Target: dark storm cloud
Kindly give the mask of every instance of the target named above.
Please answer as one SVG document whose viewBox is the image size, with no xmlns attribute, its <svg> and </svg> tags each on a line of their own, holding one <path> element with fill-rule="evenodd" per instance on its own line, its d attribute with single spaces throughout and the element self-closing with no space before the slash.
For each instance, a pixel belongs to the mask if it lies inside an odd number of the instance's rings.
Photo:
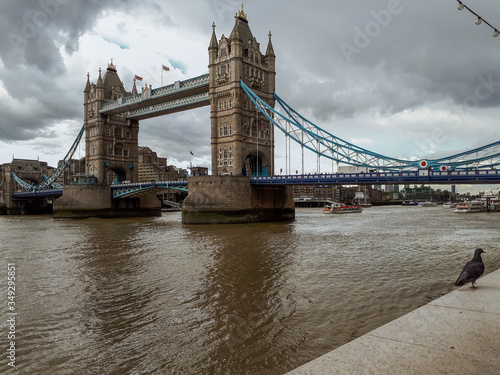
<svg viewBox="0 0 500 375">
<path fill-rule="evenodd" d="M 346 2 L 340 1 L 324 3 L 322 7 L 312 7 L 304 12 L 298 2 L 289 2 L 289 9 L 297 8 L 296 14 L 288 13 L 282 25 L 273 25 L 277 64 L 281 68 L 277 78 L 279 84 L 278 91 L 297 95 L 297 101 L 315 107 L 318 118 L 324 118 L 334 114 L 338 117 L 351 117 L 375 107 L 380 113 L 392 114 L 447 98 L 459 105 L 474 104 L 476 108 L 497 106 L 500 101 L 500 74 L 497 69 L 500 59 L 497 51 L 500 38 L 493 38 L 491 29 L 475 25 L 473 16 L 457 10 L 455 2 L 417 2 L 408 0 L 394 1 Z M 500 4 L 482 4 L 481 10 L 500 26 Z"/>
<path fill-rule="evenodd" d="M 276 92 L 297 110 L 309 112 L 312 117 L 326 123 L 332 119 L 356 119 L 359 115 L 374 114 L 387 117 L 438 103 L 462 107 L 468 113 L 497 107 L 500 102 L 499 38 L 492 38 L 492 31 L 484 25 L 476 26 L 474 17 L 470 13 L 458 11 L 456 1 L 367 0 L 361 1 L 273 1 L 255 0 L 244 4 L 252 32 L 265 52 L 270 29 L 277 58 Z M 208 47 L 212 30 L 211 25 L 215 21 L 217 38 L 232 33 L 235 12 L 241 9 L 241 1 L 228 0 L 176 2 L 172 0 L 144 1 L 88 1 L 66 0 L 14 1 L 0 0 L 0 34 L 4 37 L 0 39 L 0 80 L 10 100 L 1 104 L 0 141 L 33 139 L 47 134 L 42 131 L 60 120 L 82 121 L 82 92 L 85 78 L 79 83 L 68 83 L 61 79 L 65 74 L 64 54 L 70 55 L 79 49 L 80 37 L 91 31 L 100 19 L 116 12 L 133 14 L 137 21 L 133 26 L 124 22 L 116 24 L 116 43 L 126 47 L 134 30 L 140 30 L 141 24 L 152 25 L 159 30 L 173 27 L 177 31 L 198 39 Z M 141 136 L 146 141 L 169 137 L 165 143 L 179 161 L 185 152 L 184 147 L 195 147 L 198 143 L 193 140 L 203 126 L 203 143 L 210 144 L 206 112 L 194 112 L 195 118 L 181 116 L 175 119 L 180 130 L 162 128 L 160 118 L 151 127 L 141 126 Z M 492 2 L 468 3 L 491 23 L 500 27 L 500 4 Z M 136 73 L 126 68 L 126 62 L 120 62 L 120 74 L 123 79 Z M 186 67 L 186 76 L 202 75 L 205 71 L 189 71 L 190 61 L 177 61 Z M 208 49 L 203 49 L 196 58 L 208 62 Z M 91 78 L 95 81 L 97 68 L 107 60 L 107 56 L 96 65 Z M 162 52 L 162 43 L 158 40 L 157 51 Z M 422 129 L 433 126 L 422 123 Z M 411 130 L 416 137 L 419 130 Z"/>
<path fill-rule="evenodd" d="M 5 107 L 6 103 L 0 105 L 2 120 L 0 124 L 0 140 L 5 141 L 25 140 L 47 135 L 41 130 L 55 122 L 81 115 L 81 92 L 58 78 L 64 76 L 65 68 L 60 49 L 61 45 L 65 53 L 71 54 L 78 49 L 80 36 L 95 24 L 105 10 L 116 10 L 130 7 L 131 1 L 88 1 L 64 0 L 16 1 L 1 0 L 0 5 L 0 34 L 4 37 L 0 38 L 0 59 L 5 68 L 0 71 L 0 78 L 8 94 L 17 105 Z"/>
</svg>

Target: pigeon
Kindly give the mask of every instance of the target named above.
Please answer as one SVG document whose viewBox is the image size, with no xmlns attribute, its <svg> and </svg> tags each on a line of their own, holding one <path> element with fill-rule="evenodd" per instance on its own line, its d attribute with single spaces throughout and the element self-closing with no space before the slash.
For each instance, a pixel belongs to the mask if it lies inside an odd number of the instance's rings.
<svg viewBox="0 0 500 375">
<path fill-rule="evenodd" d="M 467 262 L 458 278 L 455 283 L 455 286 L 461 286 L 467 283 L 471 282 L 472 284 L 471 288 L 478 288 L 474 286 L 477 279 L 483 274 L 485 267 L 480 254 L 485 253 L 481 248 L 475 250 L 473 259 L 471 261 Z"/>
</svg>

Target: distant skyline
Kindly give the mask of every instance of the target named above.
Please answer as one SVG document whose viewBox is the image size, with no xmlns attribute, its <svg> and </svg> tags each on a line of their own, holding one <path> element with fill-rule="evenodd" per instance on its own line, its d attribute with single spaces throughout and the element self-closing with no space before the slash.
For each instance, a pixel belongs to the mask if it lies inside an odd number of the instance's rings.
<svg viewBox="0 0 500 375">
<path fill-rule="evenodd" d="M 342 138 L 370 150 L 398 158 L 430 158 L 447 155 L 481 146 L 500 139 L 500 130 L 497 119 L 500 112 L 499 39 L 485 23 L 475 25 L 476 18 L 466 10 L 458 11 L 458 1 L 367 0 L 343 1 L 243 1 L 252 32 L 264 50 L 271 30 L 276 57 L 276 91 L 284 100 L 317 125 Z M 228 0 L 179 2 L 168 0 L 86 2 L 78 0 L 20 1 L 0 0 L 0 31 L 5 37 L 0 40 L 0 163 L 10 162 L 12 158 L 39 159 L 54 165 L 66 154 L 83 123 L 83 93 L 88 71 L 91 81 L 96 82 L 99 68 L 105 69 L 112 58 L 127 91 L 132 89 L 134 74 L 143 77 L 138 89 L 145 84 L 160 87 L 162 73 L 164 85 L 208 72 L 208 46 L 214 21 L 217 38 L 230 34 L 234 24 L 234 14 L 241 9 L 241 1 Z M 140 122 L 139 144 L 152 149 L 171 164 L 187 168 L 192 150 L 194 164 L 210 167 L 210 130 L 209 107 Z M 500 27 L 500 3 L 484 1 L 463 1 L 495 27 Z M 276 171 L 285 170 L 284 136 L 276 129 Z M 305 172 L 316 172 L 316 156 L 307 155 Z M 491 187 L 457 185 L 458 191 L 487 190 Z M 292 171 L 301 170 L 300 156 L 291 160 Z M 322 172 L 331 172 L 331 161 L 321 160 Z M 84 157 L 84 145 L 76 152 L 75 158 Z M 292 146 L 292 154 L 300 154 L 299 149 Z M 171 70 L 163 72 L 162 64 Z"/>
</svg>

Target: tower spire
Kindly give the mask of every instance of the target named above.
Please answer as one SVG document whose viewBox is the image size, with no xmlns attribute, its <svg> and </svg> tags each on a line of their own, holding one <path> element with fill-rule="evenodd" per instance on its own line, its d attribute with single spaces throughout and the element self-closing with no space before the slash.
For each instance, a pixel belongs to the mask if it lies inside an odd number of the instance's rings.
<svg viewBox="0 0 500 375">
<path fill-rule="evenodd" d="M 101 74 L 101 68 L 99 68 L 99 74 L 97 82 L 97 87 L 101 87 L 103 86 L 103 82 Z"/>
<path fill-rule="evenodd" d="M 218 43 L 215 31 L 215 28 L 216 26 L 214 21 L 212 26 L 213 30 L 209 47 L 209 49 L 217 49 L 218 47 Z"/>
<path fill-rule="evenodd" d="M 84 93 L 89 93 L 90 91 L 90 81 L 89 79 L 90 75 L 91 74 L 87 73 L 87 80 L 86 85 L 84 91 Z"/>
<path fill-rule="evenodd" d="M 266 57 L 275 57 L 275 55 L 273 47 L 271 40 L 271 38 L 272 34 L 270 30 L 268 36 L 269 36 L 269 40 L 266 52 Z"/>
</svg>

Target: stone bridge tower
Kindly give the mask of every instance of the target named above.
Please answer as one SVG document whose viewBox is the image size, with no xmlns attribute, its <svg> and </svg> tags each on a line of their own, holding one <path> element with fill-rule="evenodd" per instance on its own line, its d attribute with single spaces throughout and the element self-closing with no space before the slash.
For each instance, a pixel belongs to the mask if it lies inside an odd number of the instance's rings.
<svg viewBox="0 0 500 375">
<path fill-rule="evenodd" d="M 137 120 L 127 120 L 124 113 L 108 116 L 103 116 L 99 112 L 104 102 L 116 100 L 137 93 L 135 82 L 132 93 L 125 91 L 123 84 L 118 75 L 116 68 L 111 60 L 102 78 L 100 68 L 97 84 L 90 83 L 88 74 L 84 95 L 84 116 L 86 159 L 86 174 L 95 176 L 99 185 L 109 185 L 114 182 L 121 182 L 127 180 L 133 182 L 138 182 L 138 142 L 139 124 Z"/>
<path fill-rule="evenodd" d="M 214 26 L 209 48 L 209 72 L 210 76 L 209 91 L 211 107 L 211 135 L 212 175 L 229 175 L 238 176 L 254 174 L 274 175 L 274 127 L 256 108 L 240 86 L 240 79 L 268 104 L 274 108 L 273 93 L 275 89 L 275 57 L 270 34 L 265 56 L 260 52 L 260 45 L 253 36 L 248 24 L 247 16 L 241 9 L 235 17 L 235 25 L 228 39 L 223 34 L 218 42 Z"/>
</svg>

